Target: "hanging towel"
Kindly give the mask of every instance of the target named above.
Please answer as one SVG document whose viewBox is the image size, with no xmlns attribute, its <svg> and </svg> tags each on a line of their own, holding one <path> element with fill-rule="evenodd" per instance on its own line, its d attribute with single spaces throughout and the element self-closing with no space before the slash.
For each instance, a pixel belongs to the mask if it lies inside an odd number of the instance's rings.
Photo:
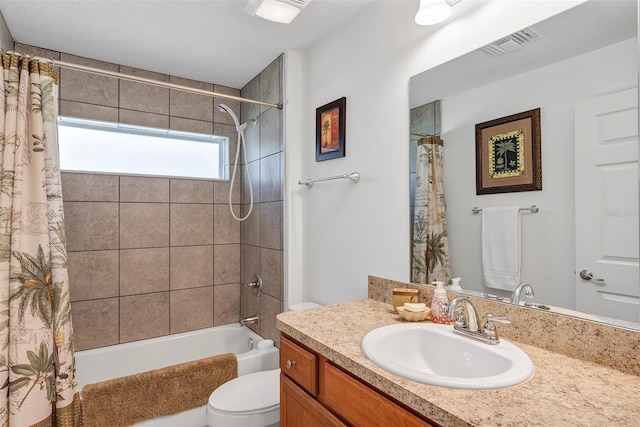
<svg viewBox="0 0 640 427">
<path fill-rule="evenodd" d="M 515 289 L 520 282 L 520 267 L 521 245 L 520 216 L 518 207 L 500 207 L 498 208 L 483 208 L 482 213 L 482 259 L 484 283 L 487 287 L 511 291 Z"/>
</svg>

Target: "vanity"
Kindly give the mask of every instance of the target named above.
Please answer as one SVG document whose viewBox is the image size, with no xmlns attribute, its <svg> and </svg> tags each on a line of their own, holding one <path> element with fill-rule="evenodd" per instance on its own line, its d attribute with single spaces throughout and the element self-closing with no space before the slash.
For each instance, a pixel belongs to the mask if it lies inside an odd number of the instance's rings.
<svg viewBox="0 0 640 427">
<path fill-rule="evenodd" d="M 500 335 L 526 352 L 536 366 L 533 378 L 519 385 L 495 390 L 466 390 L 431 386 L 399 377 L 380 368 L 366 358 L 361 350 L 361 342 L 366 334 L 379 327 L 404 322 L 390 307 L 392 287 L 411 286 L 419 288 L 421 301 L 429 301 L 431 287 L 396 282 L 377 278 L 369 278 L 369 299 L 279 314 L 276 323 L 283 335 L 281 347 L 281 425 L 385 425 L 502 426 L 535 425 L 632 426 L 640 421 L 640 385 L 637 332 L 622 330 L 612 334 L 609 326 L 563 316 L 545 314 L 545 325 L 537 324 L 536 310 L 490 301 L 474 301 L 481 313 L 489 308 L 495 315 L 508 315 L 514 324 L 499 329 Z M 634 342 L 610 343 L 610 339 L 628 338 Z M 547 327 L 554 330 L 548 338 L 543 336 Z M 435 347 L 433 351 L 448 351 Z M 619 360 L 619 356 L 626 356 L 626 360 Z"/>
</svg>

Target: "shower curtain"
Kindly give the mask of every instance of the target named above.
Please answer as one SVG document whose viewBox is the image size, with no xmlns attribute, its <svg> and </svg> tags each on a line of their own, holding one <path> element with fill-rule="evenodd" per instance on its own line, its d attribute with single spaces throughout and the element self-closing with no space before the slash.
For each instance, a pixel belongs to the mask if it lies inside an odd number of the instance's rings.
<svg viewBox="0 0 640 427">
<path fill-rule="evenodd" d="M 443 141 L 438 137 L 430 136 L 418 139 L 417 150 L 416 178 L 414 206 L 412 259 L 412 282 L 421 283 L 431 283 L 436 280 L 447 283 L 450 277 L 449 255 L 445 213 L 446 208 L 443 187 Z"/>
<path fill-rule="evenodd" d="M 0 426 L 44 426 L 48 425 L 81 426 L 80 404 L 75 375 L 67 266 L 67 259 L 58 154 L 57 127 L 57 76 L 50 64 L 13 53 L 2 52 L 3 78 L 0 93 L 0 239 L 0 378 L 1 387 Z"/>
</svg>

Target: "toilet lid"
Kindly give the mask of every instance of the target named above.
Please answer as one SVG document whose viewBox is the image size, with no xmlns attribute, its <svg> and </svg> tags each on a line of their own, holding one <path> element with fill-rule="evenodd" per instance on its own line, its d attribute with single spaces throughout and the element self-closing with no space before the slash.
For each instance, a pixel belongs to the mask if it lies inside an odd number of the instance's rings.
<svg viewBox="0 0 640 427">
<path fill-rule="evenodd" d="M 279 408 L 279 380 L 280 368 L 275 370 L 263 371 L 241 376 L 218 387 L 209 397 L 209 406 L 216 411 L 220 413 L 236 414 L 241 413 L 246 414 L 267 412 Z"/>
</svg>

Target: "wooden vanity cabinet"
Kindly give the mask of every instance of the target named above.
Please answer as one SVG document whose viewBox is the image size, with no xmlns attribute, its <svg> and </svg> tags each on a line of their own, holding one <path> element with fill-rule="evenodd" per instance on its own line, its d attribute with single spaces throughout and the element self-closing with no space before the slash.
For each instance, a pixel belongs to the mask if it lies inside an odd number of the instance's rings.
<svg viewBox="0 0 640 427">
<path fill-rule="evenodd" d="M 437 425 L 426 418 L 404 407 L 379 391 L 351 375 L 326 359 L 288 337 L 282 335 L 280 349 L 281 380 L 280 391 L 281 427 L 320 426 L 411 426 L 420 427 Z"/>
</svg>

